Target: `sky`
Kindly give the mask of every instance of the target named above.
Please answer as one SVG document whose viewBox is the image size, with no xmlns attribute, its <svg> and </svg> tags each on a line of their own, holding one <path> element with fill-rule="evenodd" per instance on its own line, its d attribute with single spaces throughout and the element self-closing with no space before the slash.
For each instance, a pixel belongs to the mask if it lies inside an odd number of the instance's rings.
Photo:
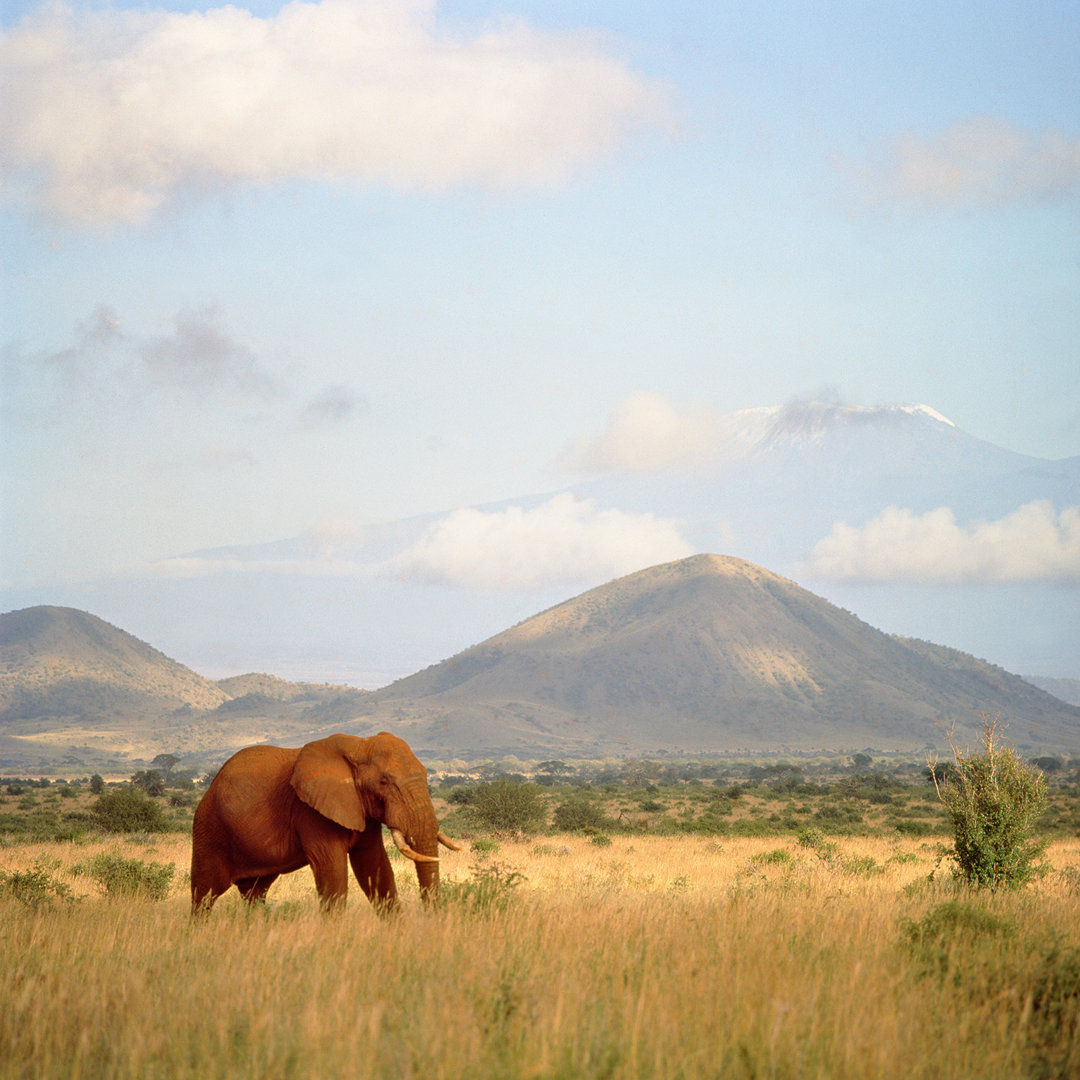
<svg viewBox="0 0 1080 1080">
<path fill-rule="evenodd" d="M 283 4 L 3 3 L 0 51 L 0 228 L 3 239 L 0 369 L 0 589 L 66 604 L 81 583 L 154 567 L 192 551 L 302 537 L 328 545 L 379 523 L 550 491 L 604 471 L 605 462 L 580 450 L 618 433 L 645 472 L 709 444 L 717 416 L 814 398 L 857 405 L 922 401 L 971 435 L 1044 460 L 1080 455 L 1080 9 L 1073 2 L 726 2 L 333 0 Z M 587 557 L 591 529 L 613 541 L 628 523 L 611 517 L 584 521 L 574 548 L 551 561 Z M 641 530 L 649 553 L 677 550 L 657 520 Z M 1076 526 L 1065 514 L 1051 522 L 1061 536 Z M 523 511 L 515 529 L 547 527 Z"/>
</svg>

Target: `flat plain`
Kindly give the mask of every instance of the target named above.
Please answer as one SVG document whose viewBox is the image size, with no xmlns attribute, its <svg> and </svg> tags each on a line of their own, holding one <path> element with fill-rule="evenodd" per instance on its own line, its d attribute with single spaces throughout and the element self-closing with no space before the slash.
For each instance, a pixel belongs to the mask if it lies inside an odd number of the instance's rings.
<svg viewBox="0 0 1080 1080">
<path fill-rule="evenodd" d="M 422 906 L 411 866 L 391 850 L 403 902 L 394 916 L 378 917 L 354 885 L 345 912 L 323 916 L 307 869 L 277 881 L 264 908 L 248 909 L 233 891 L 203 921 L 190 920 L 186 884 L 191 839 L 184 831 L 39 841 L 7 837 L 0 849 L 0 873 L 34 888 L 0 890 L 0 1077 L 133 1078 L 542 1078 L 801 1078 L 1060 1077 L 1080 1075 L 1080 840 L 1060 829 L 1052 835 L 1042 876 L 1021 891 L 975 891 L 956 885 L 942 856 L 944 835 L 911 836 L 875 826 L 858 835 L 788 830 L 780 821 L 769 835 L 621 832 L 474 835 L 443 859 L 443 896 L 437 908 Z M 99 854 L 174 870 L 162 899 L 141 893 L 113 895 L 84 870 Z M 660 787 L 653 795 L 678 817 L 675 789 Z M 768 819 L 765 809 L 749 814 L 747 792 L 736 820 Z"/>
</svg>

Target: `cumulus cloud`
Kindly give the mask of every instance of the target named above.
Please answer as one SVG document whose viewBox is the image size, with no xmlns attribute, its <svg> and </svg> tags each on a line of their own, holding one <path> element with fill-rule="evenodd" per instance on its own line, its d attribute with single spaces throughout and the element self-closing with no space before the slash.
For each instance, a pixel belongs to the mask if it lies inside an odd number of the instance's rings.
<svg viewBox="0 0 1080 1080">
<path fill-rule="evenodd" d="M 394 559 L 392 569 L 401 578 L 487 589 L 526 589 L 615 577 L 694 553 L 682 536 L 676 522 L 646 514 L 633 514 L 611 509 L 598 509 L 592 501 L 561 494 L 531 510 L 516 506 L 495 513 L 461 508 L 431 527 L 414 546 Z"/>
<path fill-rule="evenodd" d="M 61 4 L 47 6 L 0 35 L 0 176 L 46 215 L 77 224 L 139 222 L 184 191 L 271 182 L 284 178 L 371 183 L 431 191 L 467 183 L 498 189 L 550 184 L 615 146 L 631 128 L 663 121 L 663 93 L 589 34 L 540 31 L 519 20 L 474 28 L 471 33 L 439 23 L 434 0 L 322 0 L 289 3 L 265 19 L 232 5 L 197 13 L 110 9 L 76 12 Z"/>
<path fill-rule="evenodd" d="M 1080 140 L 1052 128 L 1036 134 L 997 118 L 979 115 L 930 137 L 907 133 L 892 139 L 863 163 L 842 159 L 839 167 L 873 202 L 911 202 L 928 207 L 956 205 L 999 205 L 1027 199 L 1045 200 L 1070 196 L 1080 191 Z"/>
<path fill-rule="evenodd" d="M 561 465 L 573 469 L 642 473 L 697 464 L 707 459 L 718 442 L 717 412 L 712 406 L 696 405 L 680 408 L 660 394 L 640 392 L 630 396 L 614 410 L 604 430 L 597 435 L 578 440 L 563 455 Z"/>
<path fill-rule="evenodd" d="M 830 579 L 866 582 L 916 581 L 958 583 L 1041 581 L 1080 585 L 1080 506 L 1065 508 L 1057 515 L 1049 499 L 1029 503 L 999 520 L 958 524 L 952 510 L 944 506 L 919 516 L 906 509 L 891 507 L 859 529 L 840 522 L 815 547 L 802 570 L 808 575 Z"/>
</svg>

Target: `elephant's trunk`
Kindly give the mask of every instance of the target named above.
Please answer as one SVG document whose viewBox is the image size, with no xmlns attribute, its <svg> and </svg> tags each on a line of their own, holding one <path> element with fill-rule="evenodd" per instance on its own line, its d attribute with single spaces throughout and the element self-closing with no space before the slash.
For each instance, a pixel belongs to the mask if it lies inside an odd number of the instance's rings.
<svg viewBox="0 0 1080 1080">
<path fill-rule="evenodd" d="M 416 868 L 421 897 L 425 904 L 432 902 L 438 898 L 439 886 L 439 861 L 436 859 L 431 861 L 417 862 Z"/>
<path fill-rule="evenodd" d="M 422 898 L 426 903 L 437 898 L 439 886 L 439 852 L 440 832 L 438 822 L 429 795 L 425 778 L 422 783 L 411 785 L 403 792 L 406 796 L 403 813 L 397 816 L 397 821 L 387 821 L 394 842 L 401 853 L 414 862 Z"/>
</svg>

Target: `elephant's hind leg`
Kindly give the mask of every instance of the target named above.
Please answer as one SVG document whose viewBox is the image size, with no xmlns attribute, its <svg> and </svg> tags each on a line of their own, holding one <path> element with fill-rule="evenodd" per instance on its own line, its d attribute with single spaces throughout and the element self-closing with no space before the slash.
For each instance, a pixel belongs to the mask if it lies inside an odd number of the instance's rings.
<svg viewBox="0 0 1080 1080">
<path fill-rule="evenodd" d="M 236 885 L 245 900 L 252 904 L 265 902 L 266 893 L 279 874 L 268 874 L 261 876 L 237 880 Z"/>
</svg>

